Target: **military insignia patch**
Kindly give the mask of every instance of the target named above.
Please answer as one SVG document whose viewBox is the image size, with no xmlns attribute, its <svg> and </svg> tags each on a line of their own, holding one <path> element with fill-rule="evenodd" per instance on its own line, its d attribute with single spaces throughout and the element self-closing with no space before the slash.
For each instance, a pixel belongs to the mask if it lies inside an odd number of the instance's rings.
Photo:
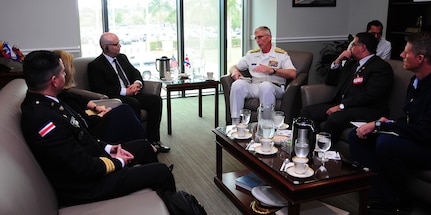
<svg viewBox="0 0 431 215">
<path fill-rule="evenodd" d="M 278 63 L 277 59 L 273 58 L 275 59 L 270 59 L 268 65 L 270 67 L 274 67 L 274 68 L 278 67 Z"/>
<path fill-rule="evenodd" d="M 70 122 L 74 127 L 79 128 L 80 128 L 79 121 L 77 120 L 72 116 L 70 120 Z"/>
<path fill-rule="evenodd" d="M 43 137 L 50 133 L 52 131 L 56 128 L 55 124 L 53 122 L 49 122 L 41 128 L 38 133 L 39 133 L 40 136 Z"/>
</svg>

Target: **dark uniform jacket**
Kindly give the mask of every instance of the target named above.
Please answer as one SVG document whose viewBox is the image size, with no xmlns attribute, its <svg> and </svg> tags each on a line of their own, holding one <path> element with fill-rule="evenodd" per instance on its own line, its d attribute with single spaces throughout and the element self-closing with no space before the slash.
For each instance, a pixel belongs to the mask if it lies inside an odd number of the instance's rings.
<svg viewBox="0 0 431 215">
<path fill-rule="evenodd" d="M 111 174 L 118 175 L 118 172 L 113 173 L 115 170 L 123 168 L 121 162 L 117 159 L 111 157 L 104 149 L 106 144 L 95 139 L 90 135 L 85 126 L 85 122 L 81 120 L 79 116 L 62 103 L 58 103 L 52 99 L 43 95 L 28 92 L 26 97 L 21 105 L 22 113 L 21 125 L 24 136 L 31 150 L 56 191 L 60 199 L 74 199 L 74 196 L 87 196 L 90 198 L 102 189 L 111 189 L 113 188 L 101 187 L 98 182 L 106 175 Z"/>
<path fill-rule="evenodd" d="M 388 63 L 377 56 L 372 56 L 357 72 L 353 72 L 356 70 L 358 61 L 354 60 L 348 61 L 344 67 L 337 71 L 329 71 L 327 83 L 337 83 L 337 94 L 333 101 L 334 104 L 344 103 L 345 108 L 362 107 L 370 108 L 382 111 L 384 113 L 388 113 L 387 101 L 393 86 L 393 71 L 391 67 Z"/>
<path fill-rule="evenodd" d="M 118 75 L 110 63 L 102 53 L 93 61 L 88 64 L 88 75 L 90 87 L 93 91 L 107 95 L 109 97 L 119 97 L 120 95 L 121 86 Z M 138 80 L 144 83 L 142 77 L 137 69 L 132 65 L 124 54 L 121 54 L 116 57 L 119 63 L 123 69 L 131 85 L 134 81 Z"/>
<path fill-rule="evenodd" d="M 415 76 L 412 78 L 407 90 L 406 98 L 405 99 L 403 109 L 405 116 L 400 118 L 396 120 L 396 123 L 383 123 L 380 129 L 387 131 L 392 131 L 398 134 L 402 137 L 418 143 L 429 145 L 431 141 L 431 75 L 429 75 L 417 83 L 417 87 L 416 89 L 412 86 L 416 78 Z"/>
</svg>

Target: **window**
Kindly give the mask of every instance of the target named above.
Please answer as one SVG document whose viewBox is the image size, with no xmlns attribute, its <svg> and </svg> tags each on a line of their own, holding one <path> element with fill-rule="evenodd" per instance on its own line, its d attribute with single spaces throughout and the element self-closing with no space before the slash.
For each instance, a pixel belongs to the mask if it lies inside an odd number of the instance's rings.
<svg viewBox="0 0 431 215">
<path fill-rule="evenodd" d="M 214 72 L 214 76 L 217 80 L 225 71 L 220 71 L 220 51 L 226 51 L 228 58 L 228 67 L 236 63 L 242 55 L 241 50 L 242 39 L 241 35 L 242 13 L 242 0 L 227 0 L 227 36 L 228 46 L 227 51 L 219 47 L 220 29 L 224 27 L 220 23 L 220 17 L 225 15 L 221 14 L 219 8 L 219 0 L 187 0 L 181 1 L 184 10 L 178 10 L 177 0 L 127 0 L 123 1 L 113 0 L 99 0 L 78 0 L 80 20 L 82 56 L 96 56 L 100 54 L 99 37 L 105 31 L 116 33 L 119 37 L 121 45 L 121 52 L 127 55 L 132 63 L 141 73 L 144 79 L 159 79 L 159 75 L 156 69 L 155 60 L 164 56 L 170 58 L 172 74 L 176 75 L 182 66 L 177 63 L 186 63 L 183 71 L 197 77 L 205 77 L 207 72 Z M 177 38 L 178 31 L 177 26 L 181 26 L 184 30 L 184 59 L 178 59 L 178 46 Z M 181 15 L 183 22 L 179 24 L 177 11 L 185 11 Z"/>
</svg>

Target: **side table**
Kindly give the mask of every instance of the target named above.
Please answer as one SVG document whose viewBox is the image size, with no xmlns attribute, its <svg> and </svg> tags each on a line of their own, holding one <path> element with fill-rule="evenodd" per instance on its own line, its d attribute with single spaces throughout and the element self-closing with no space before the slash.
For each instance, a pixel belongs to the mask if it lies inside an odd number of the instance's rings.
<svg viewBox="0 0 431 215">
<path fill-rule="evenodd" d="M 171 135 L 172 133 L 172 125 L 171 102 L 171 91 L 180 91 L 184 92 L 186 90 L 199 90 L 198 98 L 199 102 L 198 111 L 199 117 L 202 117 L 202 89 L 215 88 L 215 115 L 214 113 L 215 121 L 215 128 L 218 127 L 219 110 L 218 109 L 219 97 L 218 99 L 219 94 L 218 89 L 219 91 L 219 81 L 215 80 L 193 80 L 188 79 L 172 82 L 163 82 L 163 88 L 165 88 L 167 92 L 167 114 L 168 134 Z"/>
</svg>

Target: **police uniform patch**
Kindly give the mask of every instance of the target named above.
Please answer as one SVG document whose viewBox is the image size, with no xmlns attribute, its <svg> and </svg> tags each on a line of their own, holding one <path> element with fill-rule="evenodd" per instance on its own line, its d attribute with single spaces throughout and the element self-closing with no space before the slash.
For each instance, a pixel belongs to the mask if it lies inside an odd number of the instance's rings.
<svg viewBox="0 0 431 215">
<path fill-rule="evenodd" d="M 270 59 L 268 65 L 270 67 L 276 67 L 274 68 L 278 67 L 278 63 L 277 59 L 273 58 L 274 59 Z"/>
</svg>

